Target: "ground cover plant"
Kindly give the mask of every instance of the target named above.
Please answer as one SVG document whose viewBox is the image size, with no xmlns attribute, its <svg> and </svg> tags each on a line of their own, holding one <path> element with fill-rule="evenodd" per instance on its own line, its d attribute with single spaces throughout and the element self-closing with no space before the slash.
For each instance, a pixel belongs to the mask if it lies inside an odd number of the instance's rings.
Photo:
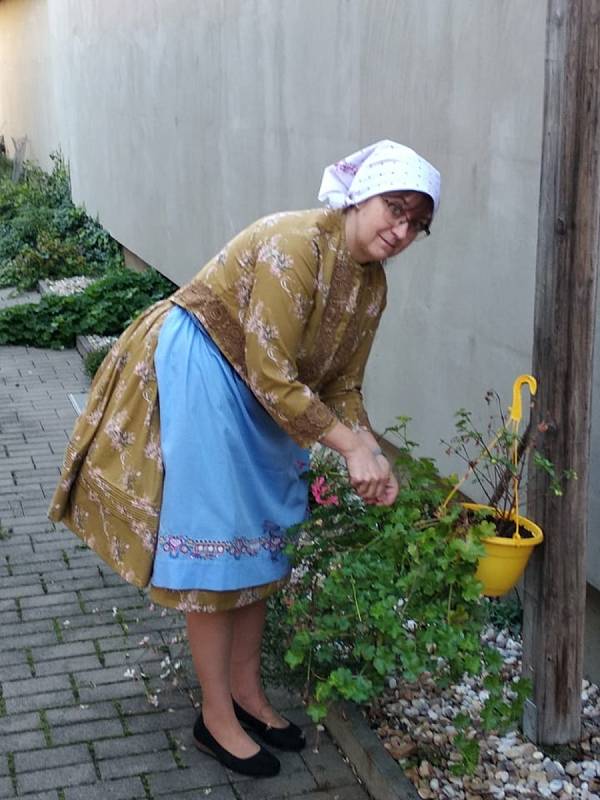
<svg viewBox="0 0 600 800">
<path fill-rule="evenodd" d="M 72 296 L 44 295 L 39 303 L 17 305 L 0 311 L 0 345 L 30 345 L 53 348 L 74 347 L 76 335 L 92 334 L 101 335 L 119 335 L 138 314 L 150 305 L 174 292 L 174 285 L 154 270 L 137 273 L 125 268 L 115 268 L 107 271 L 105 275 L 81 292 Z"/>
<path fill-rule="evenodd" d="M 122 258 L 119 246 L 96 220 L 92 219 L 82 207 L 73 205 L 68 168 L 60 153 L 51 154 L 52 168 L 48 173 L 32 163 L 26 163 L 21 179 L 17 182 L 12 181 L 6 170 L 0 170 L 0 287 L 13 286 L 20 290 L 34 289 L 40 279 L 69 277 L 75 275 L 100 275 L 108 268 L 122 266 Z"/>
</svg>

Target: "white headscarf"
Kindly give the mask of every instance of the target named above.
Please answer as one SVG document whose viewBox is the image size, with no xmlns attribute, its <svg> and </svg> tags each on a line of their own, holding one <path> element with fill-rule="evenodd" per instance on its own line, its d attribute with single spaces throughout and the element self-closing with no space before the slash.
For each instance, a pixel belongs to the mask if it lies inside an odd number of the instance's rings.
<svg viewBox="0 0 600 800">
<path fill-rule="evenodd" d="M 439 172 L 427 161 L 410 148 L 390 140 L 383 140 L 364 148 L 327 167 L 324 171 L 318 199 L 332 209 L 345 208 L 382 193 L 404 190 L 422 192 L 432 197 L 435 213 L 439 207 L 441 178 Z"/>
</svg>

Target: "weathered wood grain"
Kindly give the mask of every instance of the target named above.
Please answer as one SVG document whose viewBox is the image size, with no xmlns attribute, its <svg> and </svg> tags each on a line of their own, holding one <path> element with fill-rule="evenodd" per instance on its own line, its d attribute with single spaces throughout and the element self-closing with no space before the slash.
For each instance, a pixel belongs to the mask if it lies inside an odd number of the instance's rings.
<svg viewBox="0 0 600 800">
<path fill-rule="evenodd" d="M 541 743 L 564 743 L 579 739 L 586 580 L 585 564 L 592 373 L 600 231 L 599 113 L 600 109 L 600 0 L 548 0 L 545 94 L 535 305 L 533 371 L 540 384 L 533 421 L 548 420 L 552 425 L 544 437 L 544 451 L 558 469 L 575 468 L 580 479 L 569 482 L 562 498 L 550 495 L 547 479 L 538 474 L 531 483 L 527 514 L 542 526 L 547 540 L 534 556 L 525 578 L 524 673 L 534 680 L 533 698 L 526 708 L 524 726 L 527 736 Z"/>
</svg>

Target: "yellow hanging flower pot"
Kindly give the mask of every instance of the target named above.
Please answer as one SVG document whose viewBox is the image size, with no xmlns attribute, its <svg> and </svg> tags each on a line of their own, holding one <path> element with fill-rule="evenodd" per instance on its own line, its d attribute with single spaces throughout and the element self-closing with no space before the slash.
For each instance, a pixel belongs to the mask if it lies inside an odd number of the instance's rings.
<svg viewBox="0 0 600 800">
<path fill-rule="evenodd" d="M 514 514 L 511 518 L 518 524 L 519 528 L 527 532 L 527 536 L 523 536 L 516 530 L 512 538 L 497 536 L 487 537 L 482 540 L 485 548 L 485 554 L 479 561 L 476 573 L 476 578 L 483 583 L 483 594 L 489 597 L 497 597 L 505 594 L 516 585 L 523 573 L 535 546 L 539 545 L 543 540 L 543 533 L 539 526 L 527 518 L 520 515 L 515 519 Z M 468 510 L 485 512 L 492 517 L 501 518 L 501 514 L 491 506 L 473 503 L 462 503 L 463 507 Z"/>
<path fill-rule="evenodd" d="M 544 537 L 540 527 L 527 518 L 520 515 L 513 510 L 507 518 L 514 523 L 515 530 L 512 536 L 493 536 L 484 538 L 485 555 L 480 559 L 475 577 L 483 583 L 483 595 L 493 597 L 500 596 L 511 590 L 517 583 L 525 569 L 534 547 L 540 544 Z M 537 390 L 537 382 L 532 375 L 521 375 L 514 381 L 512 403 L 510 410 L 509 427 L 515 433 L 512 451 L 512 462 L 516 471 L 518 460 L 518 440 L 517 433 L 522 414 L 521 397 L 521 389 L 525 384 L 533 396 Z M 481 511 L 493 519 L 506 520 L 506 514 L 491 506 L 474 503 L 461 503 L 462 507 L 469 511 Z M 473 462 L 464 476 L 454 487 L 442 505 L 442 511 L 454 495 L 469 476 L 477 462 Z M 514 495 L 514 509 L 519 509 L 519 481 L 515 476 L 513 489 Z M 487 447 L 486 451 L 491 450 L 498 440 L 500 432 Z M 521 535 L 521 531 L 525 531 L 525 535 Z"/>
</svg>

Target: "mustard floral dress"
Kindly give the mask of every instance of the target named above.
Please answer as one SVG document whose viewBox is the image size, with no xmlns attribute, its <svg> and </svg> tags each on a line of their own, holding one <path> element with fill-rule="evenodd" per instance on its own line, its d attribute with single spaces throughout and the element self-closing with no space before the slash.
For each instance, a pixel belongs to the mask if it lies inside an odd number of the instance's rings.
<svg viewBox="0 0 600 800">
<path fill-rule="evenodd" d="M 140 587 L 150 585 L 150 597 L 161 604 L 186 611 L 237 608 L 267 596 L 284 584 L 289 571 L 280 546 L 286 526 L 302 518 L 305 496 L 299 476 L 307 448 L 341 420 L 352 426 L 369 427 L 361 390 L 364 368 L 385 303 L 386 279 L 381 263 L 361 265 L 352 259 L 345 244 L 343 212 L 320 209 L 272 215 L 256 222 L 232 240 L 195 278 L 171 297 L 149 308 L 124 332 L 105 359 L 92 384 L 87 406 L 77 421 L 66 452 L 61 478 L 48 512 L 52 520 L 64 522 L 126 580 Z M 218 433 L 226 430 L 233 413 L 215 422 L 215 413 L 191 398 L 187 406 L 195 409 L 174 438 L 167 441 L 181 414 L 175 408 L 181 397 L 194 398 L 203 379 L 208 398 L 217 394 L 243 411 L 256 436 L 253 459 L 240 459 L 239 444 L 248 432 L 239 427 L 228 446 Z M 237 491 L 241 472 L 253 471 L 258 486 L 265 484 L 263 468 L 272 468 L 281 453 L 287 477 L 259 510 L 260 531 L 248 530 L 248 495 Z M 228 532 L 192 529 L 198 513 L 204 513 L 203 496 L 238 509 Z M 223 384 L 204 366 L 189 367 L 202 347 L 227 375 L 231 391 L 223 395 Z M 195 463 L 219 464 L 220 481 L 214 469 L 195 471 L 193 482 L 186 486 L 183 481 Z M 216 438 L 180 436 L 195 427 L 217 433 Z M 169 529 L 170 507 L 178 506 L 177 526 Z M 266 569 L 254 569 L 258 548 Z M 189 582 L 197 564 L 204 577 Z M 215 583 L 211 566 L 223 576 Z M 209 552 L 215 543 L 224 556 Z M 169 377 L 157 380 L 157 368 Z M 160 361 L 161 346 L 169 356 Z M 232 569 L 224 568 L 229 557 Z"/>
</svg>

